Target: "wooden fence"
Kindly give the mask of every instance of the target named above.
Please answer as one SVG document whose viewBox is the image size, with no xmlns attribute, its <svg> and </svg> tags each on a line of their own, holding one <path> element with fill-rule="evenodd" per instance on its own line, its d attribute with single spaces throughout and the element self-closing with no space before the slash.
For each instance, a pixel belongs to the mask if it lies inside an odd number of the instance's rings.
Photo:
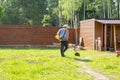
<svg viewBox="0 0 120 80">
<path fill-rule="evenodd" d="M 54 37 L 59 28 L 60 27 L 43 27 L 37 26 L 21 25 L 0 25 L 0 45 L 19 46 L 43 46 L 50 45 L 54 43 L 58 43 L 58 42 Z M 69 43 L 75 43 L 75 30 L 73 29 L 69 29 L 70 34 L 69 37 L 70 35 L 69 39 Z M 78 28 L 78 37 L 79 35 L 80 31 Z"/>
</svg>

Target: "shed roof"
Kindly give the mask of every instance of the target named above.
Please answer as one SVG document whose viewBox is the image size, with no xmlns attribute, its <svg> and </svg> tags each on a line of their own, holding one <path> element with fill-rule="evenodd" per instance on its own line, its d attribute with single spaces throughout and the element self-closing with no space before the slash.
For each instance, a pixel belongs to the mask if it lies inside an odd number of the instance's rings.
<svg viewBox="0 0 120 80">
<path fill-rule="evenodd" d="M 103 24 L 120 24 L 120 19 L 96 19 L 94 20 Z"/>
</svg>

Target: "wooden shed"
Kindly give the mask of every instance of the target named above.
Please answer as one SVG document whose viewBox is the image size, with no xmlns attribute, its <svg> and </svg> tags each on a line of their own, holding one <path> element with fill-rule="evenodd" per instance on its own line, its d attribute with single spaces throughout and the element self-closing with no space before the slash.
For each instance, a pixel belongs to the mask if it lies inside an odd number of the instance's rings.
<svg viewBox="0 0 120 80">
<path fill-rule="evenodd" d="M 102 50 L 106 50 L 104 51 L 111 49 L 116 50 L 120 49 L 120 20 L 116 19 L 90 19 L 86 20 L 80 21 L 80 37 L 82 37 L 84 45 L 84 47 L 86 47 L 88 49 L 95 49 L 95 40 L 99 37 L 101 37 L 102 46 Z"/>
</svg>

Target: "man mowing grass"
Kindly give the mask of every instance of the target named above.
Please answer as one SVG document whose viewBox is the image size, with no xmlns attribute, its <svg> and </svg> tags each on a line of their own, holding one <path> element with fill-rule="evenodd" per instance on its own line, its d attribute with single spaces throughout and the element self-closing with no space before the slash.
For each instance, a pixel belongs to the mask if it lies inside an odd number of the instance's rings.
<svg viewBox="0 0 120 80">
<path fill-rule="evenodd" d="M 63 27 L 59 29 L 57 33 L 58 36 L 59 34 L 61 41 L 60 39 L 61 45 L 60 50 L 62 58 L 63 57 L 65 57 L 64 53 L 68 48 L 68 38 L 69 36 L 68 25 L 66 24 L 62 26 Z"/>
</svg>

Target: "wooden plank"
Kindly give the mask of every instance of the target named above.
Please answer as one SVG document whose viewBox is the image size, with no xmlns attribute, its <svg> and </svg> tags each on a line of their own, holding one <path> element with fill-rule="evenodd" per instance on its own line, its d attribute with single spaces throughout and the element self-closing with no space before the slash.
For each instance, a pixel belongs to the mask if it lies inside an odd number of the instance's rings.
<svg viewBox="0 0 120 80">
<path fill-rule="evenodd" d="M 104 25 L 102 24 L 101 28 L 102 26 L 102 34 L 101 32 L 102 38 L 102 50 L 103 48 L 104 43 L 103 45 L 104 42 Z"/>
<path fill-rule="evenodd" d="M 80 29 L 80 37 L 82 37 L 84 42 L 84 46 L 88 49 L 94 49 L 94 28 L 95 24 L 94 20 L 89 20 L 91 21 L 84 21 L 79 25 L 81 26 Z"/>
<path fill-rule="evenodd" d="M 107 25 L 105 23 L 104 30 L 104 49 L 106 52 L 107 48 Z"/>
<path fill-rule="evenodd" d="M 111 24 L 110 28 L 111 26 L 110 37 L 110 46 L 112 49 L 112 44 L 113 40 L 111 39 L 113 39 L 112 34 L 113 36 L 113 30 L 112 32 L 113 28 Z"/>
<path fill-rule="evenodd" d="M 113 28 L 114 26 L 114 48 L 116 52 L 116 26 L 114 24 Z"/>
</svg>

